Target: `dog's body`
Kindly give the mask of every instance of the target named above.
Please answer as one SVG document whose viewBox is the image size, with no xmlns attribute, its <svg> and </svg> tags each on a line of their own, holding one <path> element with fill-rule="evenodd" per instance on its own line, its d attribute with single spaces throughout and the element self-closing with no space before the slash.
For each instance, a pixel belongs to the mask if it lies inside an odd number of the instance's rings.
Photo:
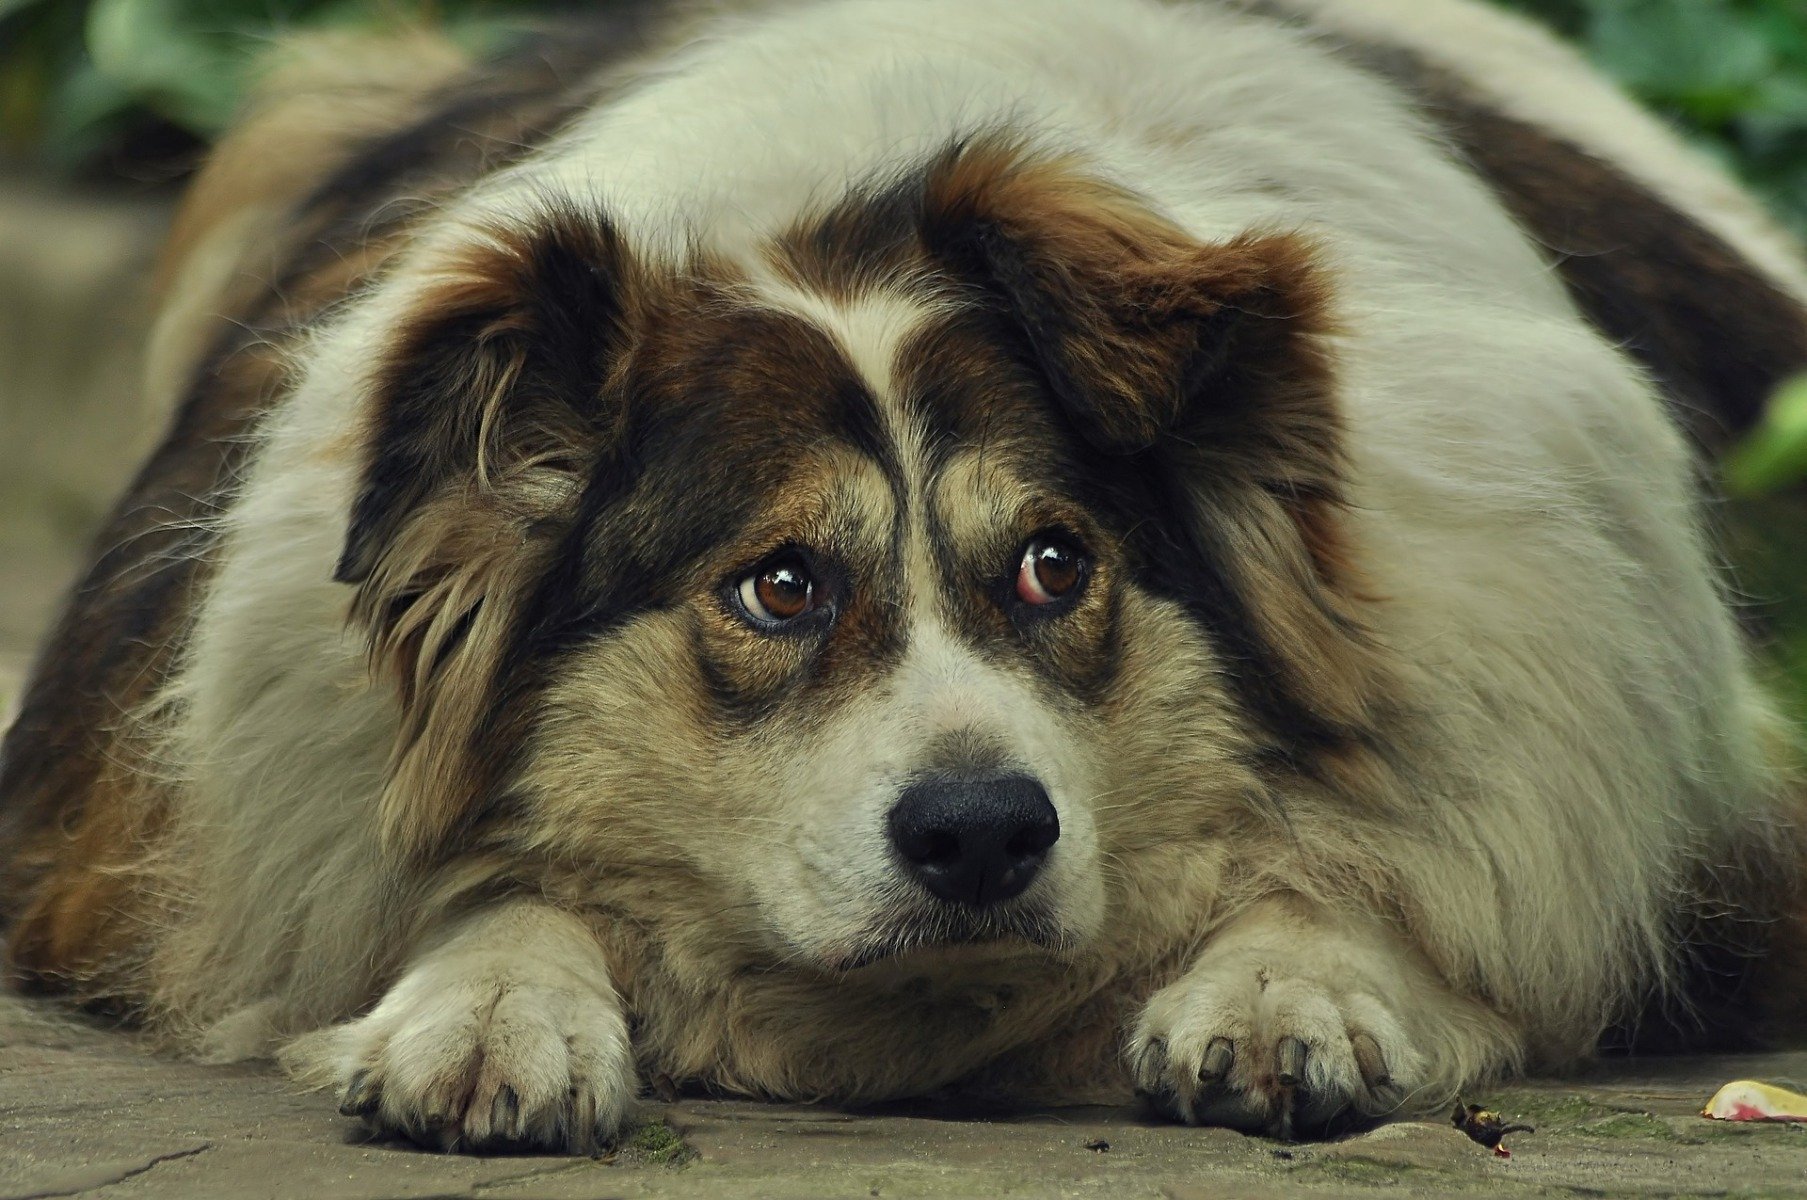
<svg viewBox="0 0 1807 1200">
<path fill-rule="evenodd" d="M 1574 1061 L 1647 1006 L 1743 1022 L 1738 980 L 1793 905 L 1799 857 L 1779 726 L 1756 689 L 1700 531 L 1689 452 L 1665 401 L 1709 441 L 1807 357 L 1807 281 L 1751 205 L 1538 33 L 1464 3 L 816 3 L 675 27 L 650 13 L 503 65 L 467 71 L 428 43 L 281 79 L 198 184 L 182 226 L 151 378 L 183 396 L 175 431 L 121 506 L 5 746 L 4 899 L 16 975 L 135 1010 L 217 1057 L 272 1053 L 344 1088 L 348 1111 L 444 1144 L 582 1146 L 611 1133 L 641 1080 L 796 1098 L 885 1099 L 959 1085 L 1004 1096 L 1078 1099 L 1137 1085 L 1180 1118 L 1300 1131 L 1439 1103 L 1476 1078 Z M 1688 1012 L 1694 975 L 1727 985 Z"/>
</svg>

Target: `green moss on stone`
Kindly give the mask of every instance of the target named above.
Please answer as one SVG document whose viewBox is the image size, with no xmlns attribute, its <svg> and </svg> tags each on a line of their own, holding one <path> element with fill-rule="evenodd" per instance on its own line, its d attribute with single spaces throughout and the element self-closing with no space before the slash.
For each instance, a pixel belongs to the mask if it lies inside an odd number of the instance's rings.
<svg viewBox="0 0 1807 1200">
<path fill-rule="evenodd" d="M 1496 1112 L 1510 1123 L 1523 1123 L 1537 1126 L 1540 1132 L 1559 1132 L 1571 1130 L 1583 1123 L 1617 1115 L 1621 1111 L 1577 1094 L 1526 1090 L 1501 1092 L 1476 1101 L 1486 1109 Z"/>
<path fill-rule="evenodd" d="M 1669 1123 L 1649 1113 L 1635 1112 L 1619 1112 L 1607 1117 L 1583 1122 L 1573 1128 L 1572 1132 L 1591 1137 L 1676 1141 L 1681 1140 Z"/>
<path fill-rule="evenodd" d="M 687 1144 L 679 1133 L 663 1120 L 649 1120 L 630 1127 L 618 1141 L 614 1157 L 617 1161 L 639 1165 L 682 1166 L 697 1158 L 697 1152 Z"/>
<path fill-rule="evenodd" d="M 1413 1169 L 1400 1165 L 1379 1163 L 1356 1157 L 1313 1158 L 1291 1169 L 1293 1173 L 1360 1186 L 1384 1187 L 1400 1184 L 1402 1175 Z M 1434 1177 L 1437 1173 L 1429 1172 Z"/>
</svg>

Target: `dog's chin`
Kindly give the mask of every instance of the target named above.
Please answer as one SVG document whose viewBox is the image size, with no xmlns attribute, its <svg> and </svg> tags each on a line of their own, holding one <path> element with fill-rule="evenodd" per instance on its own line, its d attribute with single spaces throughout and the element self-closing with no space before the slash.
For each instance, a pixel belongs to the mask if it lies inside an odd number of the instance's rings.
<svg viewBox="0 0 1807 1200">
<path fill-rule="evenodd" d="M 1073 931 L 1051 915 L 1033 907 L 978 912 L 961 906 L 945 905 L 922 911 L 886 914 L 855 937 L 818 955 L 824 969 L 840 975 L 868 971 L 883 964 L 927 966 L 937 962 L 968 965 L 1030 957 L 1063 957 L 1076 949 L 1077 939 Z"/>
</svg>

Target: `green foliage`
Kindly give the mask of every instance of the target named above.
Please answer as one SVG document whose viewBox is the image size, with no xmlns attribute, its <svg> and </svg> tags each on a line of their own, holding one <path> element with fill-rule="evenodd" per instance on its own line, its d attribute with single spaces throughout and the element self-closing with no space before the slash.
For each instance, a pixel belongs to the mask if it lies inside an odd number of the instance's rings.
<svg viewBox="0 0 1807 1200">
<path fill-rule="evenodd" d="M 1783 387 L 1771 401 L 1762 423 L 1752 436 L 1727 459 L 1725 474 L 1729 487 L 1737 494 L 1752 496 L 1775 491 L 1794 480 L 1807 477 L 1807 376 L 1802 376 Z"/>
<path fill-rule="evenodd" d="M 481 46 L 528 22 L 533 15 L 559 6 L 559 0 L 255 0 L 0 0 L 0 149 L 36 154 L 65 169 L 79 170 L 107 160 L 145 127 L 164 126 L 206 142 L 231 120 L 251 78 L 259 51 L 284 34 L 313 30 L 434 26 L 467 43 Z"/>
<path fill-rule="evenodd" d="M 1807 235 L 1807 5 L 1801 0 L 1499 0 L 1544 21 L 1577 42 L 1590 58 L 1644 103 L 1670 118 L 1708 151 L 1746 179 L 1799 232 Z"/>
</svg>

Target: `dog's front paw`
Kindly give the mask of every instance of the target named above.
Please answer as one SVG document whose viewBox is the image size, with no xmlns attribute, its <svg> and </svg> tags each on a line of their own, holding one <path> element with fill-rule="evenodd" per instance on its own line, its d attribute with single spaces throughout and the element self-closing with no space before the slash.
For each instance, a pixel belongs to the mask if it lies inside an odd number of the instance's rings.
<svg viewBox="0 0 1807 1200">
<path fill-rule="evenodd" d="M 1314 963 L 1310 955 L 1267 949 L 1213 956 L 1151 999 L 1127 1044 L 1128 1066 L 1139 1093 L 1165 1114 L 1192 1124 L 1221 1125 L 1286 1138 L 1324 1135 L 1378 1121 L 1396 1112 L 1419 1089 L 1423 1063 L 1393 1005 L 1341 955 Z"/>
<path fill-rule="evenodd" d="M 573 954 L 561 963 L 530 938 L 518 945 L 453 943 L 416 964 L 367 1016 L 319 1035 L 325 1041 L 304 1053 L 326 1065 L 340 1090 L 340 1112 L 360 1118 L 373 1130 L 435 1148 L 462 1151 L 535 1150 L 592 1154 L 615 1137 L 637 1089 L 626 1021 L 608 979 Z"/>
</svg>

